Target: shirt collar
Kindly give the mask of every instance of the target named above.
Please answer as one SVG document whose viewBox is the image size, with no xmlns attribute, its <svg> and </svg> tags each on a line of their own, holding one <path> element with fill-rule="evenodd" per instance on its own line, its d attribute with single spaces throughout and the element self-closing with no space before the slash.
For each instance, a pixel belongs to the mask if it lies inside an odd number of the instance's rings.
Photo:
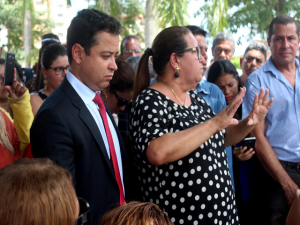
<svg viewBox="0 0 300 225">
<path fill-rule="evenodd" d="M 205 94 L 208 95 L 210 94 L 210 90 L 208 88 L 206 84 L 205 86 L 205 82 L 208 82 L 202 79 L 198 84 L 196 89 L 194 90 L 198 93 L 200 92 Z"/>
<path fill-rule="evenodd" d="M 81 98 L 86 105 L 93 101 L 94 98 L 97 92 L 98 93 L 100 94 L 102 92 L 98 92 L 94 91 L 84 84 L 68 70 L 67 74 L 66 75 L 67 79 L 73 87 L 77 93 Z"/>
<path fill-rule="evenodd" d="M 280 74 L 281 74 L 279 70 L 276 69 L 275 65 L 274 65 L 272 60 L 272 56 L 270 56 L 270 58 L 266 61 L 264 69 L 264 72 L 270 72 L 277 78 L 279 78 Z M 295 63 L 298 70 L 299 67 L 299 61 L 296 57 L 295 59 Z"/>
</svg>

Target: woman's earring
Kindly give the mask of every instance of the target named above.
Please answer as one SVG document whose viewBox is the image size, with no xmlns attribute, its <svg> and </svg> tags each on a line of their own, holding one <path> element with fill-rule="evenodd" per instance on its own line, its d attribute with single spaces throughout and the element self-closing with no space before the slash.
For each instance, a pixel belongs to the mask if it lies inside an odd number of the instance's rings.
<svg viewBox="0 0 300 225">
<path fill-rule="evenodd" d="M 103 92 L 105 96 L 105 99 L 104 100 L 106 101 L 108 96 L 107 96 L 106 92 Z"/>
<path fill-rule="evenodd" d="M 46 79 L 45 78 L 43 82 L 44 86 L 45 91 L 47 88 L 48 80 Z"/>
<path fill-rule="evenodd" d="M 180 76 L 179 73 L 179 67 L 176 67 L 175 70 L 175 75 L 174 73 L 175 78 L 178 78 Z"/>
</svg>

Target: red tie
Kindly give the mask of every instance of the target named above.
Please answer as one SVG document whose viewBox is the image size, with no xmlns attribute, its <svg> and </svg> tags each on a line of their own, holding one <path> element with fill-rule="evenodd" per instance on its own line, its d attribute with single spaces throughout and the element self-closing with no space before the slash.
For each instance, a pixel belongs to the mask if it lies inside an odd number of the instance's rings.
<svg viewBox="0 0 300 225">
<path fill-rule="evenodd" d="M 125 204 L 125 201 L 123 188 L 119 170 L 117 158 L 116 154 L 112 137 L 111 132 L 109 127 L 106 113 L 106 109 L 102 99 L 98 93 L 97 93 L 94 99 L 93 100 L 99 107 L 99 111 L 101 115 L 105 129 L 109 146 L 112 164 L 114 169 L 115 174 L 119 189 L 120 193 L 120 204 L 121 206 Z"/>
</svg>

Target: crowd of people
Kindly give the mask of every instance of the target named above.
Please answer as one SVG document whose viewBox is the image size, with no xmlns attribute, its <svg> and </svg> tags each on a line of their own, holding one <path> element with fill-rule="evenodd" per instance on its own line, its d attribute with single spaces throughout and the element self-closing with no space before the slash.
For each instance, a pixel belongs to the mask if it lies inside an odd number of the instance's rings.
<svg viewBox="0 0 300 225">
<path fill-rule="evenodd" d="M 240 59 L 241 72 L 230 62 L 234 57 L 235 41 L 230 34 L 221 32 L 214 37 L 212 48 L 213 61 L 208 65 L 206 31 L 197 26 L 174 26 L 163 29 L 142 53 L 139 37 L 129 35 L 120 42 L 119 37 L 123 28 L 117 19 L 95 9 L 83 9 L 73 19 L 67 31 L 67 44 L 62 44 L 55 34 L 44 34 L 38 62 L 31 68 L 22 69 L 15 63 L 13 86 L 4 86 L 4 59 L 0 59 L 0 224 L 47 224 L 52 225 L 87 224 L 114 225 L 229 224 L 285 224 L 290 208 L 299 195 L 300 177 L 300 69 L 297 57 L 299 45 L 299 25 L 294 19 L 286 15 L 280 15 L 270 21 L 267 42 L 253 39 Z M 256 137 L 255 148 L 248 148 L 243 142 L 244 137 Z"/>
</svg>

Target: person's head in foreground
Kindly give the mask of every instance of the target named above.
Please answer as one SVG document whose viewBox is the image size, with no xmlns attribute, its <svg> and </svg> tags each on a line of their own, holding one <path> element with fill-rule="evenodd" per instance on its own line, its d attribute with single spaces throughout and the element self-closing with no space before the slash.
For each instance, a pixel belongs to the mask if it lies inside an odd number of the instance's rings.
<svg viewBox="0 0 300 225">
<path fill-rule="evenodd" d="M 109 212 L 105 214 L 102 218 L 100 225 L 173 225 L 173 224 L 168 217 L 156 204 L 148 202 L 131 202 L 129 203 L 115 208 Z"/>
<path fill-rule="evenodd" d="M 209 71 L 207 80 L 210 82 L 215 84 L 220 88 L 224 95 L 226 100 L 227 105 L 231 102 L 234 97 L 238 94 L 239 90 L 239 81 L 238 74 L 235 67 L 230 61 L 223 59 L 224 60 L 219 60 L 214 62 L 211 67 Z"/>
<path fill-rule="evenodd" d="M 44 158 L 46 159 L 21 159 L 5 167 L 0 170 L 0 224 L 3 225 L 42 225 L 70 225 L 74 224 L 79 214 L 79 206 L 74 188 L 73 187 L 71 174 L 64 168 L 54 165 L 51 160 Z"/>
<path fill-rule="evenodd" d="M 124 111 L 125 107 L 132 101 L 133 90 L 134 74 L 135 72 L 131 65 L 121 60 L 116 60 L 116 63 L 118 68 L 114 73 L 112 80 L 110 82 L 109 86 L 102 91 L 101 94 L 108 107 L 112 113 L 114 113 L 118 114 L 119 111 Z"/>
</svg>

